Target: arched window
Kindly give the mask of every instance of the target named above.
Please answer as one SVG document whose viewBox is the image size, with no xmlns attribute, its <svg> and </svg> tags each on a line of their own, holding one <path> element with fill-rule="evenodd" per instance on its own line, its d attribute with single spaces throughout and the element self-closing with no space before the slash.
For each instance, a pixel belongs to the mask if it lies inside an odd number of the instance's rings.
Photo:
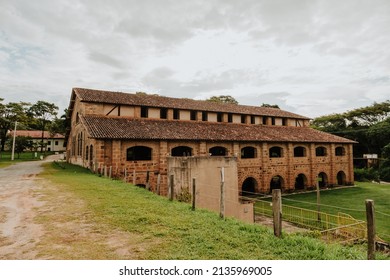
<svg viewBox="0 0 390 280">
<path fill-rule="evenodd" d="M 258 186 L 256 179 L 253 178 L 253 177 L 249 177 L 245 179 L 242 185 L 242 196 L 252 196 L 256 194 L 257 184 Z"/>
<path fill-rule="evenodd" d="M 283 157 L 283 149 L 280 147 L 276 146 L 269 148 L 269 157 L 272 158 L 278 158 Z"/>
<path fill-rule="evenodd" d="M 294 157 L 305 157 L 306 155 L 306 148 L 301 146 L 297 146 L 299 147 L 295 147 L 294 150 Z"/>
<path fill-rule="evenodd" d="M 338 156 L 344 156 L 345 154 L 345 148 L 340 146 L 341 147 L 336 147 L 335 151 L 335 155 Z"/>
<path fill-rule="evenodd" d="M 89 158 L 91 162 L 93 159 L 93 145 L 90 145 L 90 149 L 89 153 L 90 151 L 90 155 Z"/>
<path fill-rule="evenodd" d="M 295 189 L 298 190 L 302 190 L 306 188 L 307 186 L 307 177 L 303 174 L 301 173 L 300 175 L 299 173 L 295 180 Z"/>
<path fill-rule="evenodd" d="M 185 146 L 180 146 L 173 148 L 171 151 L 171 156 L 179 157 L 186 156 L 192 156 L 192 148 Z"/>
<path fill-rule="evenodd" d="M 86 158 L 84 159 L 88 160 L 89 158 L 89 147 L 87 144 L 86 149 L 86 153 L 85 154 Z"/>
<path fill-rule="evenodd" d="M 270 191 L 271 193 L 273 189 L 282 189 L 284 186 L 284 181 L 283 177 L 282 177 L 278 175 L 279 176 L 275 176 L 271 179 L 270 184 Z"/>
<path fill-rule="evenodd" d="M 245 159 L 246 158 L 256 158 L 257 156 L 257 149 L 253 147 L 249 146 L 247 147 L 245 147 L 241 149 L 241 158 Z"/>
<path fill-rule="evenodd" d="M 337 174 L 337 184 L 340 185 L 346 185 L 346 175 L 343 171 L 339 171 Z"/>
<path fill-rule="evenodd" d="M 134 161 L 151 160 L 152 158 L 152 149 L 148 147 L 142 146 L 135 146 L 127 149 L 127 161 Z"/>
<path fill-rule="evenodd" d="M 328 185 L 328 177 L 326 173 L 322 172 L 320 173 L 319 174 L 317 180 L 318 180 L 319 186 L 320 188 L 325 187 Z"/>
<path fill-rule="evenodd" d="M 319 147 L 317 147 L 316 150 L 316 156 L 319 157 L 326 156 L 327 154 L 327 149 L 325 147 L 321 146 Z"/>
<path fill-rule="evenodd" d="M 223 147 L 219 146 L 216 146 L 209 149 L 209 151 L 210 155 L 213 156 L 226 156 L 227 154 L 227 149 Z"/>
<path fill-rule="evenodd" d="M 77 154 L 78 156 L 82 156 L 83 144 L 83 134 L 82 132 L 78 134 L 78 144 L 77 142 L 78 147 Z"/>
</svg>

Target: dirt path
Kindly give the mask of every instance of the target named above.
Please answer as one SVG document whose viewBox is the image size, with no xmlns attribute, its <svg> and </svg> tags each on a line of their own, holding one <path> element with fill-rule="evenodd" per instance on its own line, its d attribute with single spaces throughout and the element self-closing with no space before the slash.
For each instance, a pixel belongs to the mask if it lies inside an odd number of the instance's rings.
<svg viewBox="0 0 390 280">
<path fill-rule="evenodd" d="M 44 161 L 33 161 L 20 163 L 4 168 L 0 169 L 0 259 L 35 259 L 37 253 L 34 249 L 42 235 L 42 230 L 40 225 L 34 223 L 35 212 L 35 208 L 42 206 L 43 202 L 39 201 L 39 195 L 37 191 L 41 188 L 40 179 L 35 176 L 43 170 L 41 166 Z M 45 161 L 53 160 L 53 157 L 48 157 Z"/>
</svg>

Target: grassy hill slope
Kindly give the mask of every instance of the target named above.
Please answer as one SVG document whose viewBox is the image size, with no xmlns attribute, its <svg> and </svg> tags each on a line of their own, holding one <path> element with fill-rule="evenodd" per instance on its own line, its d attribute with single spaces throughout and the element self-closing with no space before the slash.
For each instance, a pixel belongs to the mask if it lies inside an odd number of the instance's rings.
<svg viewBox="0 0 390 280">
<path fill-rule="evenodd" d="M 280 239 L 273 236 L 271 229 L 257 225 L 243 223 L 234 219 L 220 219 L 218 214 L 204 210 L 191 211 L 190 205 L 174 201 L 170 202 L 167 198 L 158 196 L 145 190 L 122 182 L 99 177 L 82 168 L 65 164 L 65 170 L 53 164 L 46 166 L 46 170 L 41 176 L 51 181 L 53 185 L 60 186 L 54 191 L 48 191 L 44 194 L 45 200 L 56 199 L 51 210 L 39 219 L 46 229 L 55 231 L 53 220 L 65 224 L 77 219 L 84 223 L 93 224 L 94 232 L 102 232 L 108 229 L 119 231 L 127 236 L 126 240 L 134 240 L 134 244 L 143 244 L 131 254 L 131 259 L 196 259 L 200 260 L 219 259 L 223 260 L 270 259 L 298 260 L 315 259 L 327 259 L 332 260 L 343 259 L 366 259 L 366 246 L 342 246 L 338 244 L 328 244 L 307 234 L 284 234 Z M 108 250 L 100 246 L 99 242 L 93 242 L 84 237 L 82 242 L 77 243 L 79 231 L 75 230 L 72 239 L 61 240 L 65 245 L 81 250 L 87 251 L 93 248 L 98 252 L 94 255 L 75 254 L 72 250 L 63 250 L 64 254 L 57 248 L 55 258 L 84 259 L 99 259 L 116 258 L 111 253 L 102 251 Z M 49 245 L 51 241 L 59 244 L 58 236 L 52 235 L 53 241 L 43 240 L 41 246 Z M 54 212 L 62 210 L 61 216 Z M 51 253 L 48 248 L 46 255 Z"/>
</svg>

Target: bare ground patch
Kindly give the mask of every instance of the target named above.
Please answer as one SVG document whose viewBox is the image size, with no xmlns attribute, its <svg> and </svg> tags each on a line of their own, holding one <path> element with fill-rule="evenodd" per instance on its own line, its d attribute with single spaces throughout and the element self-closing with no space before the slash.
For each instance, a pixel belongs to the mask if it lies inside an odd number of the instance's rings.
<svg viewBox="0 0 390 280">
<path fill-rule="evenodd" d="M 45 205 L 37 209 L 35 221 L 43 226 L 44 234 L 37 246 L 39 252 L 38 257 L 42 259 L 142 259 L 142 253 L 152 245 L 150 240 L 146 241 L 143 236 L 113 228 L 112 225 L 101 224 L 96 222 L 93 216 L 94 214 L 90 212 L 84 202 L 73 194 L 65 191 L 59 186 L 53 186 L 44 180 L 44 187 L 40 192 L 41 200 L 45 201 Z"/>
</svg>

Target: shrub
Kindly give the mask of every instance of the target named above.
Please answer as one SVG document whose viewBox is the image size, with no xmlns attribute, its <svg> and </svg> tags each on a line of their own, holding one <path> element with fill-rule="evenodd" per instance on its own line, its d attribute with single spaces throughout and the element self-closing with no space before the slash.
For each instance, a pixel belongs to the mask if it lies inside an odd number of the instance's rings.
<svg viewBox="0 0 390 280">
<path fill-rule="evenodd" d="M 390 182 L 390 166 L 382 166 L 380 170 L 380 179 L 384 181 Z"/>
<path fill-rule="evenodd" d="M 379 174 L 377 170 L 373 168 L 364 168 L 360 169 L 354 169 L 354 174 L 356 182 L 357 181 L 363 181 L 361 182 L 368 181 L 379 181 Z"/>
</svg>

